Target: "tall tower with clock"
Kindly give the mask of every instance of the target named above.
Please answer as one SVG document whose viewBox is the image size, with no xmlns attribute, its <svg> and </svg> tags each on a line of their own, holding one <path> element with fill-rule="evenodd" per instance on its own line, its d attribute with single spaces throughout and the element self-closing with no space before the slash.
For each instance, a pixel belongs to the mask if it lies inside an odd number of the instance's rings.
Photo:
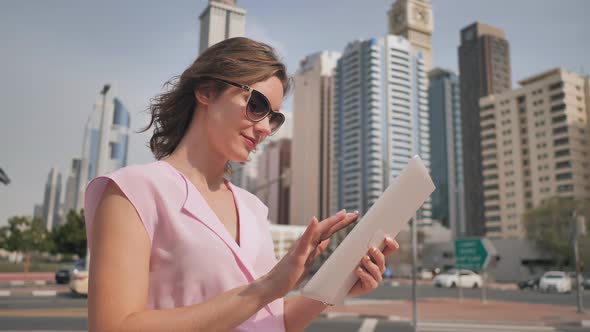
<svg viewBox="0 0 590 332">
<path fill-rule="evenodd" d="M 408 39 L 414 50 L 422 53 L 427 73 L 432 67 L 432 41 L 433 22 L 432 7 L 429 0 L 397 0 L 392 6 L 388 13 L 389 23 L 389 34 L 398 35 L 402 36 Z"/>
</svg>

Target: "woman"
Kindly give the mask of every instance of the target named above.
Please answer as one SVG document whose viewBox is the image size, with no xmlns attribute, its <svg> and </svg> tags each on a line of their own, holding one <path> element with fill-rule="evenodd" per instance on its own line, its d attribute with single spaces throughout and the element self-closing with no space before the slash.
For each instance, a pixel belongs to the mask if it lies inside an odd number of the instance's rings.
<svg viewBox="0 0 590 332">
<path fill-rule="evenodd" d="M 314 259 L 326 249 L 331 235 L 356 220 L 359 214 L 342 211 L 320 222 L 314 217 L 304 233 L 284 258 L 276 262 L 267 219 L 267 208 L 253 195 L 225 180 L 229 161 L 244 162 L 260 142 L 278 130 L 285 120 L 279 109 L 290 82 L 285 69 L 270 46 L 244 38 L 233 38 L 219 43 L 206 50 L 165 92 L 152 101 L 150 126 L 155 126 L 149 146 L 158 161 L 149 164 L 129 166 L 95 179 L 87 186 L 85 205 L 88 237 L 91 254 L 89 289 L 89 325 L 91 331 L 222 331 L 234 329 L 240 331 L 302 331 L 325 308 L 325 304 L 303 297 L 283 298 L 306 274 Z M 394 240 L 387 238 L 385 251 L 371 250 L 361 263 L 357 272 L 359 280 L 348 295 L 358 296 L 376 288 L 384 270 L 384 256 L 399 248 Z"/>
</svg>

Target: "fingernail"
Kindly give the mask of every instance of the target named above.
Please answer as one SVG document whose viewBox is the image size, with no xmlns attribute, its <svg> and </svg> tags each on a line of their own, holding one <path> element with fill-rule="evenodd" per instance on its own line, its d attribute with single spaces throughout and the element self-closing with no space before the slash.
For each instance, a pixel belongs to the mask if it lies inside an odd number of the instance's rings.
<svg viewBox="0 0 590 332">
<path fill-rule="evenodd" d="M 360 267 L 358 267 L 357 270 L 359 273 L 362 272 L 362 268 Z"/>
<path fill-rule="evenodd" d="M 370 261 L 370 257 L 367 255 L 365 255 L 365 259 L 366 261 Z"/>
<path fill-rule="evenodd" d="M 371 249 L 372 252 L 374 253 L 378 252 L 377 251 L 376 247 L 372 246 Z"/>
<path fill-rule="evenodd" d="M 347 210 L 346 212 L 346 209 L 343 209 L 340 211 L 339 212 L 340 215 L 345 214 L 346 214 Z"/>
<path fill-rule="evenodd" d="M 357 210 L 356 209 L 353 213 L 357 215 L 359 214 L 359 211 Z"/>
<path fill-rule="evenodd" d="M 386 239 L 385 237 L 386 241 L 394 242 L 393 241 L 393 239 L 391 237 L 387 236 L 386 235 Z"/>
</svg>

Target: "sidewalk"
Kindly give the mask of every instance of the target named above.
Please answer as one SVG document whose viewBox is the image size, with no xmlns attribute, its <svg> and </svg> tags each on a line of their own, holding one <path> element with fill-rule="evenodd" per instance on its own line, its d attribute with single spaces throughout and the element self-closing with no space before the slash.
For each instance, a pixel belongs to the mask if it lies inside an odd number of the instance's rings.
<svg viewBox="0 0 590 332">
<path fill-rule="evenodd" d="M 10 273 L 0 273 L 0 282 L 23 281 L 55 281 L 55 273 L 51 272 L 31 272 L 26 274 L 24 273 L 14 273 L 8 272 Z"/>
<path fill-rule="evenodd" d="M 507 322 L 514 323 L 538 325 L 579 324 L 584 321 L 590 321 L 590 311 L 583 314 L 576 313 L 576 307 L 496 301 L 490 301 L 486 304 L 482 304 L 480 300 L 468 299 L 461 300 L 446 298 L 427 298 L 418 300 L 418 319 L 424 321 L 470 322 L 487 323 L 503 323 Z M 408 321 L 412 319 L 412 301 L 354 300 L 345 303 L 345 305 L 329 307 L 325 312 L 325 316 L 353 315 L 358 316 L 384 318 L 392 320 Z"/>
</svg>

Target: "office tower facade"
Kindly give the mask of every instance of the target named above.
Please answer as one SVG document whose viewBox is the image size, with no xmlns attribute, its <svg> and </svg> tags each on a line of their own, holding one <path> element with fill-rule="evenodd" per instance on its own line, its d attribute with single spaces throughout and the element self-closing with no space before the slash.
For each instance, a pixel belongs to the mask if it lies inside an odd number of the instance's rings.
<svg viewBox="0 0 590 332">
<path fill-rule="evenodd" d="M 60 221 L 61 190 L 61 174 L 57 168 L 55 166 L 50 170 L 45 187 L 43 210 L 43 221 L 45 226 L 48 231 L 52 231 L 59 225 Z"/>
<path fill-rule="evenodd" d="M 427 80 L 424 63 L 419 54 L 415 56 L 409 41 L 402 37 L 389 35 L 383 38 L 352 42 L 346 48 L 336 67 L 334 82 L 334 121 L 333 198 L 338 209 L 357 210 L 364 214 L 389 184 L 391 179 L 399 174 L 414 154 L 420 155 L 427 167 L 430 167 L 429 126 L 427 91 Z M 424 204 L 417 216 L 422 223 L 429 223 L 431 219 L 431 201 Z"/>
<path fill-rule="evenodd" d="M 80 187 L 81 163 L 81 159 L 73 159 L 72 162 L 70 172 L 66 181 L 65 191 L 64 206 L 64 212 L 66 216 L 72 210 L 80 212 L 76 209 L 78 205 L 77 201 L 78 197 L 78 188 Z"/>
<path fill-rule="evenodd" d="M 78 190 L 78 197 L 76 201 L 76 210 L 78 211 L 83 208 L 84 202 L 84 195 L 85 189 L 89 181 L 98 176 L 106 174 L 120 168 L 127 166 L 128 147 L 130 128 L 130 115 L 128 111 L 121 101 L 117 98 L 113 98 L 110 102 L 107 98 L 104 104 L 102 99 L 94 105 L 94 109 L 89 118 L 86 125 L 82 153 L 82 157 L 80 161 L 80 180 Z"/>
<path fill-rule="evenodd" d="M 259 156 L 257 165 L 258 169 L 257 186 L 258 190 L 255 194 L 266 204 L 269 210 L 268 215 L 269 220 L 275 224 L 289 224 L 289 214 L 291 175 L 290 177 L 291 157 L 291 139 L 283 138 L 284 139 L 270 141 Z"/>
<path fill-rule="evenodd" d="M 556 68 L 519 81 L 521 88 L 499 94 L 487 96 L 480 99 L 481 118 L 486 231 L 487 236 L 493 238 L 522 238 L 527 233 L 521 216 L 528 210 L 538 206 L 548 199 L 555 196 L 583 199 L 590 198 L 590 116 L 590 89 L 589 78 Z"/>
<path fill-rule="evenodd" d="M 432 67 L 432 35 L 434 25 L 432 7 L 429 0 L 397 0 L 392 6 L 388 13 L 389 30 L 389 34 L 401 36 L 409 40 L 413 51 L 422 53 L 425 70 L 428 72 Z"/>
<path fill-rule="evenodd" d="M 502 30 L 477 22 L 461 30 L 461 44 L 458 49 L 459 55 L 461 106 L 461 120 L 463 140 L 463 162 L 466 205 L 466 236 L 483 236 L 486 232 L 485 227 L 483 201 L 483 185 L 481 152 L 479 99 L 490 94 L 497 94 L 511 89 L 511 77 L 509 45 Z"/>
<path fill-rule="evenodd" d="M 245 21 L 246 11 L 236 6 L 236 0 L 209 0 L 208 6 L 204 10 L 200 16 L 200 43 L 199 54 L 209 47 L 223 40 L 231 38 L 244 36 L 245 32 Z"/>
<path fill-rule="evenodd" d="M 320 52 L 308 56 L 300 62 L 300 66 L 295 76 L 293 100 L 293 131 L 291 164 L 292 168 L 291 177 L 296 180 L 291 183 L 290 219 L 292 224 L 307 225 L 311 216 L 316 216 L 321 220 L 329 216 L 335 209 L 330 208 L 331 169 L 333 92 L 333 72 L 340 54 L 336 52 Z"/>
<path fill-rule="evenodd" d="M 445 226 L 451 229 L 451 234 L 456 238 L 465 235 L 465 199 L 463 175 L 463 168 L 460 97 L 459 77 L 451 71 L 435 68 L 429 74 L 429 84 L 430 138 L 431 160 L 431 173 L 436 189 L 432 195 L 432 218 L 440 221 Z"/>
</svg>

